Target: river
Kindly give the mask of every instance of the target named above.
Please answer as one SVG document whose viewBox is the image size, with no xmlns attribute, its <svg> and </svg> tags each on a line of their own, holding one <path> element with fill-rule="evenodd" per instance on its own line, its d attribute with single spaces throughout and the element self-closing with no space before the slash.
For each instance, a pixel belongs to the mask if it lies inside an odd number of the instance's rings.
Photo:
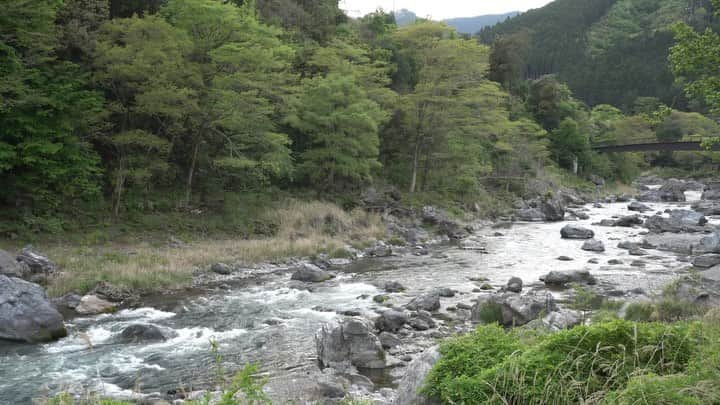
<svg viewBox="0 0 720 405">
<path fill-rule="evenodd" d="M 603 287 L 623 292 L 639 288 L 654 293 L 690 266 L 671 253 L 653 251 L 643 259 L 646 267 L 631 267 L 628 252 L 616 247 L 621 240 L 641 241 L 643 228 L 599 227 L 591 224 L 616 215 L 628 215 L 627 203 L 612 203 L 597 209 L 591 205 L 584 207 L 591 218 L 576 223 L 592 228 L 608 249 L 603 254 L 580 250 L 583 241 L 560 239 L 560 229 L 568 223 L 518 223 L 506 226 L 482 227 L 461 245 L 446 244 L 433 247 L 424 255 L 405 254 L 381 259 L 362 259 L 341 270 L 335 279 L 309 288 L 291 280 L 288 272 L 275 268 L 227 278 L 213 288 L 185 295 L 150 299 L 151 307 L 123 310 L 113 314 L 74 319 L 68 322 L 69 337 L 47 344 L 31 345 L 0 342 L 0 404 L 20 404 L 64 390 L 77 393 L 91 391 L 117 398 L 139 398 L 152 393 L 164 394 L 183 385 L 189 389 L 206 387 L 215 374 L 209 340 L 218 341 L 225 369 L 234 370 L 249 362 L 258 362 L 271 381 L 272 396 L 284 399 L 302 396 L 302 382 L 296 378 L 316 366 L 314 335 L 321 326 L 338 318 L 338 312 L 351 310 L 371 317 L 379 306 L 371 297 L 383 292 L 378 287 L 386 281 L 399 281 L 407 287 L 407 292 L 391 295 L 391 304 L 401 305 L 423 292 L 439 287 L 448 287 L 459 291 L 454 298 L 442 298 L 443 309 L 462 303 L 471 304 L 480 284 L 470 279 L 485 278 L 495 288 L 503 286 L 511 276 L 521 277 L 530 287 L 543 285 L 537 279 L 551 270 L 589 269 Z M 173 330 L 176 336 L 160 343 L 126 344 L 118 342 L 117 336 L 126 326 L 137 323 L 149 323 Z M 689 206 L 689 202 L 680 204 L 648 203 L 656 211 Z M 621 259 L 624 265 L 607 265 L 609 259 Z M 699 199 L 699 193 L 688 192 L 688 200 Z M 557 261 L 560 255 L 573 257 L 572 261 Z M 487 252 L 476 250 L 472 246 L 483 246 Z M 597 258 L 597 265 L 587 262 Z M 561 300 L 563 292 L 555 292 Z"/>
</svg>

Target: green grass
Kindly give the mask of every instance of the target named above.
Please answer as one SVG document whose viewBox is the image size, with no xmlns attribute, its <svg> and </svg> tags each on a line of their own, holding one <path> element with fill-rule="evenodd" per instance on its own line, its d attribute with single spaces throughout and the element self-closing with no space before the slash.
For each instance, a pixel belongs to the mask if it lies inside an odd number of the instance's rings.
<svg viewBox="0 0 720 405">
<path fill-rule="evenodd" d="M 577 403 L 633 404 L 676 403 L 718 403 L 720 396 L 716 396 L 720 383 L 720 329 L 717 322 L 645 323 L 615 320 L 587 326 L 582 326 L 552 334 L 533 334 L 521 328 L 507 332 L 497 326 L 482 326 L 473 333 L 447 341 L 441 347 L 442 356 L 427 378 L 424 393 L 445 403 L 466 404 L 554 404 Z M 676 402 L 654 402 L 653 398 L 666 398 Z"/>
</svg>

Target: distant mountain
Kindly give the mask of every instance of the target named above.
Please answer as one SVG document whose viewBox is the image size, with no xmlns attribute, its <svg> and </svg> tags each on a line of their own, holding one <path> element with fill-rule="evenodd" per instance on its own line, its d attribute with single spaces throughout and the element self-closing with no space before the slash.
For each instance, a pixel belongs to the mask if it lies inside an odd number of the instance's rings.
<svg viewBox="0 0 720 405">
<path fill-rule="evenodd" d="M 517 11 L 496 15 L 486 15 L 471 17 L 456 18 L 444 20 L 447 24 L 455 28 L 459 33 L 470 34 L 475 34 L 484 28 L 491 27 L 510 18 L 521 14 Z M 406 9 L 402 9 L 394 13 L 397 25 L 401 27 L 415 23 L 419 18 L 413 11 Z"/>
<path fill-rule="evenodd" d="M 493 26 L 508 19 L 519 15 L 520 11 L 515 11 L 497 15 L 484 15 L 473 17 L 456 18 L 445 20 L 447 24 L 453 27 L 460 33 L 471 34 L 475 34 L 484 28 Z"/>
<path fill-rule="evenodd" d="M 400 27 L 412 24 L 418 19 L 417 15 L 413 12 L 407 9 L 402 9 L 395 12 L 395 16 L 396 24 Z"/>
</svg>

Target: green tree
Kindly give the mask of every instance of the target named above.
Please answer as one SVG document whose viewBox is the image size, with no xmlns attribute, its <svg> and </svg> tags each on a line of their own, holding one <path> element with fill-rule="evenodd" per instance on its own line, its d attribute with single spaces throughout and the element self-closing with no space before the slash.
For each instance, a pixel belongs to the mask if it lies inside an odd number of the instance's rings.
<svg viewBox="0 0 720 405">
<path fill-rule="evenodd" d="M 289 124 L 307 137 L 309 146 L 300 157 L 300 173 L 322 190 L 348 190 L 372 179 L 372 171 L 380 167 L 378 159 L 379 149 L 378 131 L 382 123 L 386 120 L 386 116 L 375 102 L 371 100 L 353 78 L 333 73 L 327 76 L 306 80 L 304 93 L 297 102 L 296 113 L 289 118 Z"/>
<path fill-rule="evenodd" d="M 113 20 L 102 27 L 94 59 L 97 80 L 107 94 L 111 126 L 109 136 L 101 138 L 100 142 L 112 157 L 109 168 L 112 174 L 113 200 L 113 217 L 118 217 L 127 186 L 133 186 L 138 190 L 147 192 L 152 189 L 153 183 L 170 169 L 169 155 L 184 130 L 185 122 L 198 111 L 197 89 L 202 83 L 194 65 L 188 62 L 187 58 L 192 49 L 192 44 L 186 35 L 157 16 Z"/>
<path fill-rule="evenodd" d="M 98 119 L 101 108 L 101 96 L 89 89 L 88 78 L 76 64 L 57 61 L 55 50 L 57 39 L 54 24 L 59 2 L 47 0 L 39 1 L 13 0 L 4 3 L 0 16 L 0 186 L 4 191 L 0 198 L 6 204 L 28 207 L 37 211 L 60 208 L 62 204 L 79 197 L 96 195 L 98 191 L 98 160 L 87 141 Z"/>
<path fill-rule="evenodd" d="M 577 174 L 579 168 L 586 166 L 589 162 L 589 141 L 587 135 L 584 134 L 576 121 L 571 118 L 565 118 L 560 124 L 558 128 L 554 130 L 550 133 L 550 139 L 551 143 L 550 148 L 555 159 L 561 167 L 571 170 Z"/>
<path fill-rule="evenodd" d="M 280 132 L 278 124 L 289 113 L 287 100 L 294 95 L 296 76 L 288 71 L 295 51 L 282 40 L 282 30 L 260 23 L 253 1 L 247 1 L 241 7 L 212 0 L 170 0 L 161 12 L 171 24 L 186 32 L 193 42 L 192 59 L 197 65 L 202 76 L 203 87 L 200 92 L 199 109 L 186 126 L 185 138 L 189 147 L 189 158 L 185 158 L 188 173 L 186 184 L 185 202 L 189 204 L 194 175 L 200 162 L 198 158 L 201 147 L 206 147 L 210 162 L 219 176 L 244 185 L 263 185 L 272 180 L 289 176 L 292 170 L 288 135 Z"/>
</svg>

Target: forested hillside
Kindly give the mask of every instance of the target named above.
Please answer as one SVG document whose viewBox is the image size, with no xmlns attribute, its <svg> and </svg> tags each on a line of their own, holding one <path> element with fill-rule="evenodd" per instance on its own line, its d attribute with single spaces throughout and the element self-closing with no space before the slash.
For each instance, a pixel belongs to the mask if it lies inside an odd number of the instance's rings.
<svg viewBox="0 0 720 405">
<path fill-rule="evenodd" d="M 546 74 L 557 74 L 560 80 L 566 82 L 578 98 L 591 105 L 611 104 L 630 111 L 636 97 L 657 97 L 665 104 L 682 109 L 689 107 L 681 88 L 673 84 L 674 78 L 668 64 L 668 50 L 673 44 L 672 24 L 681 20 L 700 30 L 717 22 L 712 16 L 710 0 L 558 0 L 540 9 L 533 10 L 482 32 L 479 37 L 482 42 L 504 48 L 514 55 L 514 59 L 499 60 L 495 63 L 515 65 L 509 74 L 534 79 Z"/>
<path fill-rule="evenodd" d="M 544 131 L 531 120 L 511 116 L 509 94 L 487 77 L 489 48 L 462 37 L 445 24 L 424 22 L 398 30 L 392 15 L 380 12 L 350 21 L 332 0 L 228 3 L 211 0 L 170 0 L 163 2 L 134 2 L 98 0 L 36 1 L 14 0 L 5 5 L 0 26 L 2 57 L 0 125 L 0 185 L 4 235 L 27 227 L 41 231 L 63 229 L 78 221 L 126 221 L 148 213 L 237 210 L 247 196 L 302 190 L 347 201 L 373 182 L 389 182 L 406 192 L 435 194 L 461 204 L 469 204 L 483 194 L 483 177 L 496 173 L 530 177 L 545 164 Z"/>
</svg>

